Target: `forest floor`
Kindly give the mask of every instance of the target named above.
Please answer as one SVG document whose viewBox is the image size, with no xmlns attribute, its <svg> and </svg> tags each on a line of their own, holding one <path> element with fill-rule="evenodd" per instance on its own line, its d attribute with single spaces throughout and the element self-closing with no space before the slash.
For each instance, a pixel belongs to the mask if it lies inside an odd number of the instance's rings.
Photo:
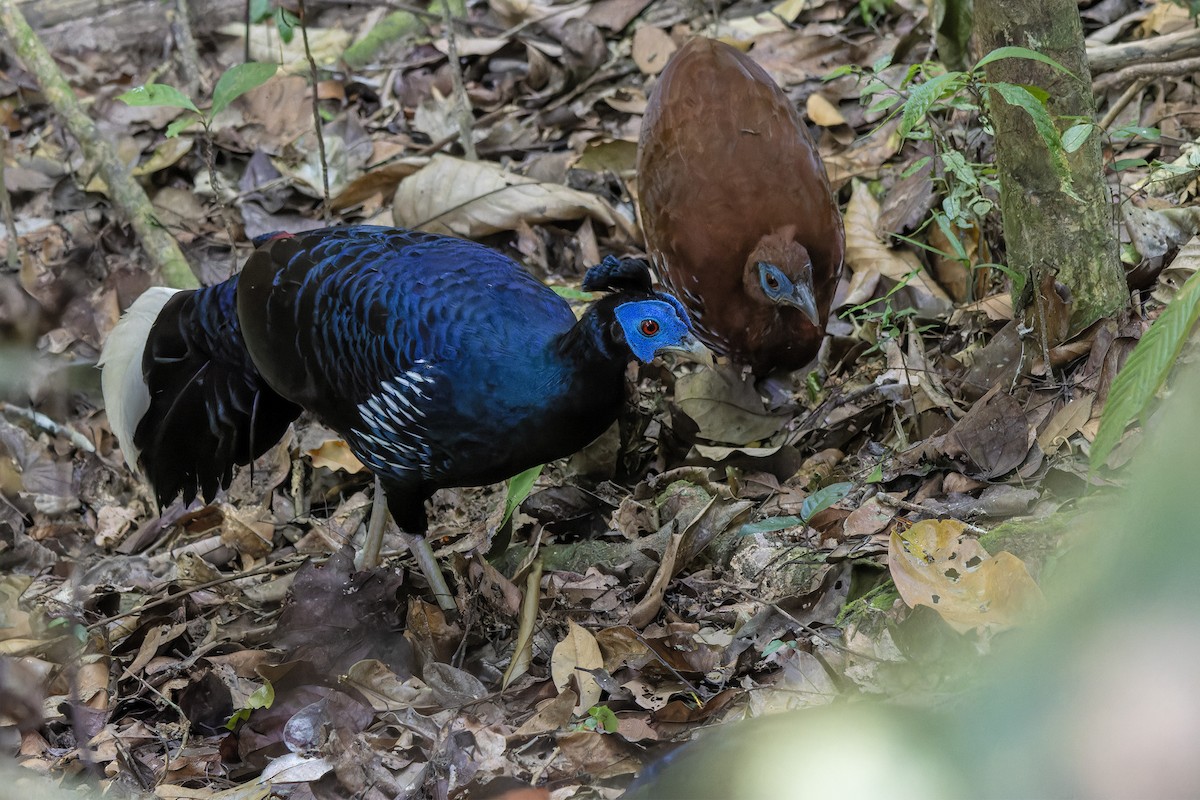
<svg viewBox="0 0 1200 800">
<path fill-rule="evenodd" d="M 1125 221 L 1187 200 L 1196 180 L 1150 181 L 1152 163 L 1177 160 L 1200 128 L 1194 73 L 1163 77 L 1112 59 L 1092 78 L 1106 130 L 1105 157 L 1137 307 L 1038 351 L 1011 309 L 989 135 L 969 96 L 933 107 L 923 142 L 897 137 L 910 67 L 938 57 L 925 3 L 794 2 L 711 6 L 679 0 L 613 0 L 552 6 L 538 0 L 473 3 L 455 29 L 477 160 L 465 159 L 441 14 L 415 14 L 410 34 L 372 50 L 363 42 L 390 11 L 367 4 L 308 3 L 307 38 L 317 66 L 324 163 L 314 133 L 311 75 L 299 32 L 284 44 L 275 13 L 249 27 L 217 13 L 193 21 L 195 53 L 164 25 L 160 38 L 73 40 L 69 20 L 41 30 L 81 100 L 147 189 L 158 215 L 205 283 L 231 275 L 258 234 L 345 222 L 395 224 L 471 236 L 508 252 L 579 305 L 581 274 L 605 255 L 643 252 L 636 211 L 635 144 L 652 77 L 690 33 L 740 40 L 808 115 L 845 214 L 848 266 L 818 363 L 776 384 L 768 401 L 735 372 L 652 365 L 631 373 L 631 412 L 584 453 L 545 468 L 505 527 L 505 486 L 439 492 L 432 502 L 432 539 L 458 596 L 459 619 L 447 620 L 422 590 L 397 536 L 387 539 L 387 566 L 359 573 L 351 561 L 370 506 L 372 479 L 332 434 L 306 417 L 213 505 L 160 509 L 122 460 L 103 410 L 95 361 L 121 310 L 156 279 L 81 151 L 13 56 L 0 54 L 0 121 L 16 258 L 0 275 L 0 746 L 30 770 L 109 785 L 109 796 L 206 797 L 484 797 L 519 784 L 539 787 L 523 797 L 616 797 L 640 768 L 698 730 L 734 720 L 865 696 L 934 706 L 999 632 L 1020 624 L 1043 602 L 1038 585 L 1079 530 L 1060 520 L 1090 488 L 1109 484 L 1139 439 L 1131 432 L 1095 475 L 1087 459 L 1114 374 L 1144 330 L 1198 263 L 1187 246 L 1133 251 Z M 205 108 L 214 83 L 246 54 L 284 68 L 200 127 L 165 136 L 181 108 L 128 106 L 116 96 L 151 80 L 177 86 Z M 1105 0 L 1080 7 L 1090 45 L 1098 48 L 1193 27 L 1183 8 Z M 957 173 L 943 168 L 946 152 L 963 154 Z M 119 15 L 90 21 L 120 33 Z M 822 80 L 845 64 L 863 71 Z"/>
</svg>

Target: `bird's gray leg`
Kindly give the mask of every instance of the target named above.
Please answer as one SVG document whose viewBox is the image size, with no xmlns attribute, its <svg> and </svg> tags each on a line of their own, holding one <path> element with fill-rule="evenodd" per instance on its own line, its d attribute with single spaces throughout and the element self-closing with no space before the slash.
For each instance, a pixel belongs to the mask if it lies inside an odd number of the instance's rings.
<svg viewBox="0 0 1200 800">
<path fill-rule="evenodd" d="M 410 551 L 431 589 L 440 608 L 448 614 L 457 614 L 457 606 L 434 557 L 431 546 L 425 536 L 419 533 L 409 533 L 397 519 L 401 538 Z M 388 514 L 388 504 L 387 495 L 380 479 L 376 477 L 372 509 L 364 545 L 360 554 L 360 569 L 374 569 L 379 565 L 382 548 L 382 542 Z M 418 497 L 416 510 L 423 519 L 423 499 Z"/>
</svg>

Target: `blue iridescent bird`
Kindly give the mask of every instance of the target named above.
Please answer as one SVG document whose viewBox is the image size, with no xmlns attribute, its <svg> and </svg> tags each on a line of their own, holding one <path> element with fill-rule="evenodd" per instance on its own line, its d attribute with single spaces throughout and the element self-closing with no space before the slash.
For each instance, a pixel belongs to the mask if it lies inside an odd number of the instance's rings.
<svg viewBox="0 0 1200 800">
<path fill-rule="evenodd" d="M 352 451 L 380 478 L 393 519 L 408 534 L 423 534 L 427 527 L 425 501 L 439 488 L 488 484 L 577 451 L 604 431 L 620 413 L 626 363 L 671 351 L 702 361 L 711 357 L 691 332 L 684 309 L 672 295 L 653 292 L 646 262 L 609 259 L 586 274 L 584 289 L 605 292 L 578 320 L 566 302 L 503 254 L 467 240 L 394 228 L 351 226 L 266 237 L 240 274 L 220 284 L 192 291 L 150 290 L 135 302 L 112 333 L 102 355 L 104 390 L 110 423 L 131 466 L 142 469 L 162 506 L 181 494 L 189 503 L 198 493 L 209 499 L 231 480 L 233 466 L 247 463 L 275 443 L 305 408 L 345 438 Z M 449 599 L 423 538 L 418 561 L 444 607 Z"/>
</svg>

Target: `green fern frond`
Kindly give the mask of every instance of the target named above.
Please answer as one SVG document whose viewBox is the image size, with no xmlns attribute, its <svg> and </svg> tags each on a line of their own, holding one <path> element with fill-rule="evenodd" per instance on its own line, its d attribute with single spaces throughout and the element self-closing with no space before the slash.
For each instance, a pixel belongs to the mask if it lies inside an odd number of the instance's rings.
<svg viewBox="0 0 1200 800">
<path fill-rule="evenodd" d="M 1093 471 L 1104 463 L 1132 420 L 1144 417 L 1152 399 L 1165 382 L 1200 314 L 1200 272 L 1196 272 L 1186 281 L 1175 298 L 1145 333 L 1114 380 L 1107 399 L 1099 429 L 1091 448 L 1090 465 Z"/>
</svg>

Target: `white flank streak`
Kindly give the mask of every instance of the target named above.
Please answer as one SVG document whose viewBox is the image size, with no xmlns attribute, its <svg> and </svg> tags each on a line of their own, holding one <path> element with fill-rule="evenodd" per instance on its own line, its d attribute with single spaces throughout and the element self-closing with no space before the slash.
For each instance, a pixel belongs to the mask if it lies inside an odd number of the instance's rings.
<svg viewBox="0 0 1200 800">
<path fill-rule="evenodd" d="M 145 346 L 152 326 L 163 307 L 177 290 L 164 287 L 153 287 L 144 292 L 127 310 L 107 338 L 98 363 L 102 370 L 102 389 L 110 426 L 119 442 L 127 464 L 136 472 L 140 472 L 138 465 L 138 453 L 133 443 L 133 433 L 150 404 L 149 393 L 142 374 L 142 362 Z"/>
</svg>

